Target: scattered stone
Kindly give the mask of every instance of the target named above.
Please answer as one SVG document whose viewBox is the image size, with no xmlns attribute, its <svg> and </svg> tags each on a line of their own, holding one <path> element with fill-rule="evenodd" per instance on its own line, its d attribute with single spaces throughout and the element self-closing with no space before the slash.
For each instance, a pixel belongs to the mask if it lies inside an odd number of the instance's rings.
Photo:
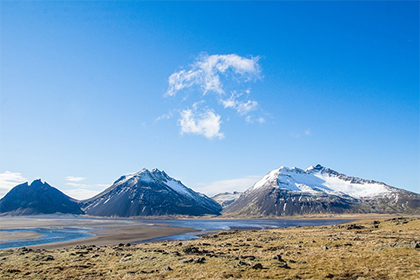
<svg viewBox="0 0 420 280">
<path fill-rule="evenodd" d="M 192 246 L 188 246 L 184 248 L 183 247 L 183 252 L 186 254 L 195 254 L 202 253 L 199 250 L 199 248 Z"/>
<path fill-rule="evenodd" d="M 279 268 L 287 269 L 291 269 L 290 268 L 287 264 L 288 263 L 283 263 L 279 265 Z"/>
<path fill-rule="evenodd" d="M 374 248 L 375 251 L 378 251 L 389 248 L 402 247 L 406 246 L 406 243 L 404 242 L 397 242 L 399 243 L 395 243 L 387 245 Z"/>
<path fill-rule="evenodd" d="M 203 257 L 199 257 L 201 258 L 194 258 L 194 263 L 204 263 L 206 259 Z"/>
<path fill-rule="evenodd" d="M 164 269 L 163 269 L 161 273 L 163 273 L 169 271 L 173 271 L 173 269 L 169 266 L 168 266 Z"/>
<path fill-rule="evenodd" d="M 360 229 L 364 229 L 365 227 L 361 225 L 353 224 L 349 224 L 351 225 L 347 225 L 346 228 L 347 230 Z"/>
<path fill-rule="evenodd" d="M 285 260 L 283 260 L 281 255 L 277 255 L 273 257 L 273 259 L 283 262 L 285 262 Z"/>
<path fill-rule="evenodd" d="M 194 261 L 194 259 L 192 258 L 184 258 L 186 259 L 182 259 L 178 262 L 183 263 L 190 263 Z"/>
<path fill-rule="evenodd" d="M 263 269 L 263 267 L 261 263 L 258 263 L 254 265 L 250 268 L 255 269 Z"/>
<path fill-rule="evenodd" d="M 329 247 L 324 245 L 321 245 L 321 248 L 324 250 L 329 250 Z"/>
<path fill-rule="evenodd" d="M 409 248 L 417 249 L 420 248 L 420 241 L 412 241 L 409 246 Z"/>
<path fill-rule="evenodd" d="M 241 259 L 245 259 L 254 260 L 256 259 L 256 257 L 252 255 L 247 255 L 249 256 L 240 256 Z"/>
<path fill-rule="evenodd" d="M 250 266 L 251 264 L 241 261 L 239 261 L 238 265 L 241 266 Z"/>
<path fill-rule="evenodd" d="M 50 261 L 54 260 L 54 257 L 51 255 L 48 255 L 44 256 L 37 256 L 32 259 L 34 261 Z"/>
<path fill-rule="evenodd" d="M 21 271 L 22 270 L 14 269 L 9 269 L 5 271 L 8 273 L 20 273 Z"/>
</svg>

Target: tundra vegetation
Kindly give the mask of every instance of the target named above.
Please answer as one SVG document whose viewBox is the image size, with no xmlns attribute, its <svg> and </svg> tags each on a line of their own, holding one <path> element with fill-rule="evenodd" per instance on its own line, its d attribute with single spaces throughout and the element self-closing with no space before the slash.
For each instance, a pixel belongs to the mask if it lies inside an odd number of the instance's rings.
<svg viewBox="0 0 420 280">
<path fill-rule="evenodd" d="M 76 247 L 51 250 L 28 248 L 9 249 L 0 251 L 0 279 L 7 279 L 420 279 L 420 217 L 399 217 L 397 218 L 348 223 L 339 225 L 310 227 L 295 227 L 269 230 L 225 231 L 204 236 L 199 239 L 187 241 L 165 241 L 140 244 L 119 244 L 112 246 L 81 245 Z"/>
</svg>

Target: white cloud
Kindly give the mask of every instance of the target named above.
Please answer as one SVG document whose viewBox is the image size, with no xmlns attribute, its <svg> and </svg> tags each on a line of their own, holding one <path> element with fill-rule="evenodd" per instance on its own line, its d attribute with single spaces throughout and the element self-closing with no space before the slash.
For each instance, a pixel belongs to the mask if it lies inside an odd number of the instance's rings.
<svg viewBox="0 0 420 280">
<path fill-rule="evenodd" d="M 4 196 L 7 192 L 17 185 L 28 181 L 27 179 L 23 177 L 21 173 L 16 173 L 8 171 L 3 172 L 5 173 L 0 173 L 0 198 Z"/>
<path fill-rule="evenodd" d="M 69 176 L 65 177 L 66 182 L 67 181 L 74 182 L 78 182 L 82 181 L 86 179 L 85 177 L 80 177 Z"/>
<path fill-rule="evenodd" d="M 209 183 L 200 183 L 193 189 L 199 192 L 204 193 L 209 196 L 213 196 L 219 193 L 223 192 L 244 191 L 252 186 L 263 177 L 259 175 L 252 175 L 241 178 L 232 179 L 217 181 Z"/>
<path fill-rule="evenodd" d="M 100 193 L 102 191 L 96 190 L 91 190 L 82 188 L 80 189 L 75 189 L 63 190 L 63 193 L 73 198 L 80 200 L 91 198 L 96 195 Z"/>
<path fill-rule="evenodd" d="M 247 116 L 245 119 L 246 122 L 249 123 L 256 123 L 263 124 L 265 122 L 265 118 L 261 117 L 254 118 L 251 116 Z"/>
<path fill-rule="evenodd" d="M 229 98 L 224 100 L 222 99 L 219 101 L 223 104 L 224 108 L 231 108 L 235 109 L 238 113 L 240 115 L 246 115 L 250 113 L 251 111 L 256 110 L 258 106 L 258 102 L 256 101 L 251 100 L 243 101 L 238 99 L 244 94 L 242 93 L 238 93 L 234 91 Z M 251 91 L 247 90 L 247 94 L 251 93 L 249 92 Z"/>
<path fill-rule="evenodd" d="M 204 54 L 199 57 L 195 63 L 191 65 L 191 69 L 187 71 L 183 70 L 172 74 L 168 79 L 169 87 L 166 94 L 173 97 L 177 92 L 189 87 L 197 86 L 202 90 L 204 95 L 208 92 L 213 92 L 219 94 L 223 94 L 224 92 L 223 84 L 221 77 L 232 75 L 231 78 L 238 81 L 249 81 L 254 78 L 258 78 L 261 71 L 258 63 L 259 57 L 254 57 L 248 58 L 242 57 L 236 54 L 220 55 L 210 55 Z"/>
<path fill-rule="evenodd" d="M 204 136 L 209 139 L 216 138 L 222 139 L 225 136 L 220 131 L 221 120 L 220 119 L 220 115 L 215 114 L 214 111 L 208 108 L 199 109 L 198 107 L 200 103 L 193 103 L 193 110 L 189 109 L 183 110 L 180 113 L 181 118 L 178 120 L 181 127 L 181 134 L 190 133 Z"/>
</svg>

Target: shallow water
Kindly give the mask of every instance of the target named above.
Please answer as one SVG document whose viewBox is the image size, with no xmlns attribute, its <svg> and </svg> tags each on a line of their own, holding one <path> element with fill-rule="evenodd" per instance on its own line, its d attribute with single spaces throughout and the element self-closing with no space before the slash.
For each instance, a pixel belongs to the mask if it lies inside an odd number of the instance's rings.
<svg viewBox="0 0 420 280">
<path fill-rule="evenodd" d="M 197 231 L 176 235 L 172 235 L 140 241 L 136 243 L 141 243 L 160 240 L 187 240 L 199 238 L 200 235 L 214 233 L 221 230 L 240 229 L 261 229 L 280 228 L 294 226 L 309 226 L 328 225 L 342 223 L 350 220 L 325 219 L 319 220 L 287 220 L 265 219 L 163 219 L 149 220 L 117 219 L 117 223 L 126 222 L 131 223 L 134 221 L 139 222 L 145 226 L 164 226 L 183 227 L 195 229 Z M 99 228 L 95 226 L 76 225 L 73 226 L 62 226 L 34 227 L 7 229 L 0 229 L 0 232 L 14 233 L 19 232 L 34 232 L 45 235 L 39 238 L 18 239 L 10 240 L 0 240 L 0 249 L 4 249 L 68 241 L 81 239 L 93 236 L 95 235 L 90 232 Z M 91 219 L 94 221 L 104 221 L 101 219 Z M 80 219 L 74 218 L 76 224 Z"/>
<path fill-rule="evenodd" d="M 35 232 L 44 236 L 37 238 L 18 239 L 4 240 L 6 241 L 0 240 L 0 249 L 5 249 L 36 245 L 76 240 L 94 236 L 89 229 L 77 227 L 49 227 L 45 228 L 41 228 L 19 229 L 4 229 L 0 230 L 0 232 L 14 233 L 19 232 Z"/>
</svg>

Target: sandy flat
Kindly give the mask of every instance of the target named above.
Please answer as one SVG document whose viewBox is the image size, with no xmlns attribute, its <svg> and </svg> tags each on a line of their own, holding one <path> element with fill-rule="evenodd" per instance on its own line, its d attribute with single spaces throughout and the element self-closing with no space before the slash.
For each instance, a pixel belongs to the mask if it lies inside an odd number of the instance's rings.
<svg viewBox="0 0 420 280">
<path fill-rule="evenodd" d="M 120 243 L 129 243 L 172 235 L 176 235 L 184 233 L 197 231 L 193 229 L 178 227 L 173 227 L 140 221 L 127 219 L 89 218 L 81 217 L 55 216 L 43 217 L 34 216 L 32 217 L 0 217 L 0 229 L 4 230 L 20 228 L 21 229 L 27 229 L 43 227 L 52 227 L 56 226 L 63 227 L 70 227 L 74 226 L 88 228 L 95 236 L 87 238 L 63 242 L 53 243 L 32 246 L 30 247 L 37 248 L 52 249 L 76 246 L 77 245 L 94 245 L 98 246 L 119 244 Z M 0 234 L 0 240 L 6 240 L 22 238 L 38 238 L 44 236 L 32 231 L 28 231 L 16 233 L 6 232 Z"/>
<path fill-rule="evenodd" d="M 0 242 L 3 241 L 13 240 L 22 239 L 34 239 L 44 237 L 42 236 L 46 236 L 38 233 L 34 231 L 29 231 L 25 232 L 0 232 Z"/>
</svg>

